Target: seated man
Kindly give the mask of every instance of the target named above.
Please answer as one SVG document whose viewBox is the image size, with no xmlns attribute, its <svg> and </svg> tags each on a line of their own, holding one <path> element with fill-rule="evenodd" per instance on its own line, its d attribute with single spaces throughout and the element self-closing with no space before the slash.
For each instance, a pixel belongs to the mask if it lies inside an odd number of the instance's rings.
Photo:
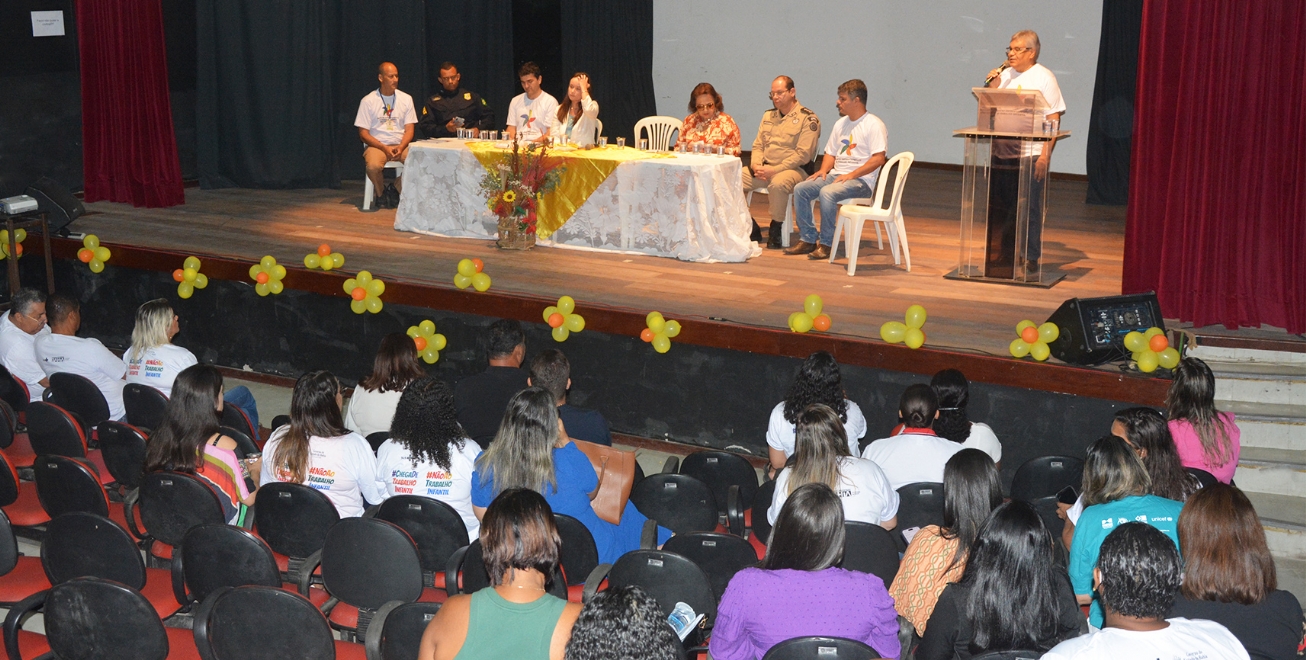
<svg viewBox="0 0 1306 660">
<path fill-rule="evenodd" d="M 458 128 L 472 129 L 477 136 L 481 130 L 492 130 L 494 126 L 494 112 L 479 94 L 460 87 L 461 76 L 456 66 L 451 62 L 444 62 L 439 69 L 439 80 L 443 89 L 427 99 L 418 124 L 426 138 L 456 137 Z"/>
<path fill-rule="evenodd" d="M 414 137 L 414 126 L 417 122 L 416 112 L 411 96 L 397 89 L 398 75 L 396 66 L 389 62 L 383 62 L 378 69 L 379 89 L 365 96 L 360 102 L 355 122 L 360 138 L 365 144 L 364 156 L 366 176 L 371 180 L 378 202 L 368 210 L 374 210 L 380 207 L 397 208 L 402 182 L 397 180 L 396 186 L 384 187 L 384 166 L 391 161 L 405 162 L 408 146 Z"/>
<path fill-rule="evenodd" d="M 110 420 L 120 420 L 126 417 L 123 399 L 124 378 L 126 367 L 122 359 L 112 353 L 97 339 L 76 337 L 80 324 L 80 303 L 75 299 L 62 294 L 54 294 L 49 297 L 46 307 L 51 332 L 37 337 L 34 343 L 35 355 L 46 375 L 57 373 L 71 373 L 85 377 L 92 381 L 102 393 L 108 405 Z"/>
<path fill-rule="evenodd" d="M 764 113 L 751 153 L 751 164 L 743 169 L 743 188 L 745 192 L 767 188 L 771 218 L 767 249 L 781 249 L 783 224 L 793 188 L 807 177 L 803 168 L 812 161 L 817 149 L 821 129 L 818 116 L 797 101 L 793 80 L 787 76 L 779 76 L 772 83 L 770 95 L 774 108 Z M 760 226 L 754 221 L 754 240 L 760 240 Z"/>
<path fill-rule="evenodd" d="M 879 170 L 886 161 L 887 129 L 880 119 L 866 111 L 867 88 L 860 79 L 852 79 L 839 86 L 837 104 L 841 117 L 836 123 L 827 142 L 821 166 L 817 172 L 794 188 L 796 220 L 800 231 L 800 242 L 783 252 L 788 255 L 807 254 L 809 259 L 827 259 L 835 237 L 839 202 L 851 198 L 873 198 Z M 819 238 L 812 212 L 812 202 L 819 198 L 821 210 L 821 224 Z"/>
<path fill-rule="evenodd" d="M 1094 576 L 1094 584 L 1104 611 L 1104 628 L 1063 642 L 1043 656 L 1043 660 L 1197 660 L 1246 660 L 1249 655 L 1237 638 L 1225 627 L 1212 621 L 1180 618 L 1165 619 L 1183 577 L 1183 567 L 1177 547 L 1164 533 L 1145 523 L 1126 521 L 1109 534 L 1103 542 Z"/>
<path fill-rule="evenodd" d="M 914 384 L 906 388 L 900 399 L 899 411 L 903 429 L 896 435 L 874 441 L 864 448 L 862 457 L 873 461 L 883 470 L 894 490 L 912 483 L 942 483 L 945 465 L 954 454 L 963 449 L 962 445 L 937 436 L 931 427 L 938 414 L 937 396 L 928 384 Z"/>
<path fill-rule="evenodd" d="M 602 414 L 596 410 L 577 407 L 567 403 L 568 393 L 571 386 L 569 361 L 563 353 L 556 349 L 547 349 L 535 357 L 530 364 L 530 376 L 527 382 L 529 386 L 541 387 L 554 395 L 556 401 L 558 413 L 568 437 L 574 440 L 581 440 L 608 446 L 612 444 L 609 424 Z"/>
<path fill-rule="evenodd" d="M 34 342 L 37 337 L 51 333 L 46 323 L 46 296 L 41 290 L 30 288 L 22 288 L 12 297 L 11 309 L 0 321 L 0 363 L 15 377 L 23 381 L 29 391 L 30 401 L 40 401 L 48 384 L 48 378 L 35 357 Z"/>
<path fill-rule="evenodd" d="M 484 337 L 489 366 L 484 372 L 461 379 L 455 387 L 455 405 L 457 418 L 465 433 L 484 449 L 488 449 L 496 435 L 509 401 L 514 395 L 529 386 L 527 374 L 521 369 L 525 353 L 525 339 L 520 322 L 513 320 L 499 320 L 490 325 Z"/>
<path fill-rule="evenodd" d="M 514 139 L 524 142 L 542 142 L 549 136 L 552 123 L 556 120 L 556 116 L 559 105 L 554 97 L 541 89 L 542 78 L 539 67 L 533 62 L 526 62 L 519 69 L 519 80 L 524 92 L 511 100 L 508 112 L 507 133 L 509 141 Z"/>
</svg>

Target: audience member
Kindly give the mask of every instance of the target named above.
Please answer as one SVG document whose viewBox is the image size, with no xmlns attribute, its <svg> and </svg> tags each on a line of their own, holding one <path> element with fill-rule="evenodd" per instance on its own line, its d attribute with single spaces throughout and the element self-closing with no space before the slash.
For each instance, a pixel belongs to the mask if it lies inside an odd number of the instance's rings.
<svg viewBox="0 0 1306 660">
<path fill-rule="evenodd" d="M 989 455 L 975 449 L 963 449 L 947 461 L 943 476 L 944 492 L 943 526 L 930 525 L 920 529 L 913 537 L 902 559 L 899 571 L 890 588 L 898 613 L 911 623 L 917 636 L 923 636 L 939 596 L 947 585 L 960 579 L 965 570 L 967 557 L 981 527 L 991 512 L 1004 501 L 999 473 Z"/>
<path fill-rule="evenodd" d="M 446 61 L 441 64 L 439 70 L 439 79 L 442 89 L 426 100 L 418 123 L 423 135 L 428 138 L 456 137 L 458 128 L 472 129 L 474 136 L 479 136 L 480 132 L 495 129 L 494 112 L 478 93 L 466 90 L 460 86 L 461 75 L 455 63 Z"/>
<path fill-rule="evenodd" d="M 292 393 L 289 424 L 274 430 L 264 449 L 264 453 L 269 456 L 269 469 L 262 470 L 260 485 L 275 481 L 304 484 L 322 492 L 332 501 L 341 517 L 361 517 L 367 503 L 379 503 L 386 498 L 385 487 L 378 481 L 376 458 L 370 446 L 363 437 L 344 428 L 340 410 L 342 396 L 339 381 L 328 371 L 313 371 L 302 375 L 297 381 Z"/>
<path fill-rule="evenodd" d="M 984 423 L 971 422 L 966 412 L 969 399 L 969 384 L 964 374 L 956 369 L 945 369 L 934 374 L 930 384 L 936 395 L 939 403 L 938 415 L 931 426 L 938 436 L 960 444 L 965 448 L 979 449 L 989 455 L 1000 468 L 1002 454 L 1002 445 L 990 427 Z"/>
<path fill-rule="evenodd" d="M 741 134 L 734 120 L 724 112 L 724 104 L 720 95 L 710 83 L 700 83 L 692 90 L 688 106 L 689 114 L 682 123 L 678 144 L 689 147 L 697 143 L 724 147 L 725 153 L 738 156 L 741 152 Z"/>
<path fill-rule="evenodd" d="M 710 655 L 717 660 L 756 660 L 781 641 L 804 636 L 828 636 L 852 639 L 866 643 L 885 658 L 897 658 L 900 651 L 897 616 L 882 580 L 873 574 L 849 571 L 836 567 L 842 558 L 845 534 L 842 503 L 832 490 L 822 483 L 808 483 L 793 492 L 777 517 L 763 561 L 758 568 L 747 568 L 735 574 L 722 597 L 710 642 Z"/>
<path fill-rule="evenodd" d="M 577 71 L 570 80 L 567 95 L 557 109 L 555 119 L 550 131 L 550 136 L 559 141 L 584 146 L 589 146 L 595 144 L 598 128 L 599 104 L 591 98 L 592 85 L 588 74 Z"/>
<path fill-rule="evenodd" d="M 798 420 L 796 447 L 793 464 L 781 471 L 776 480 L 773 502 L 767 512 L 768 521 L 774 524 L 789 495 L 798 488 L 809 483 L 821 483 L 831 488 L 841 500 L 845 520 L 879 525 L 890 531 L 896 527 L 899 496 L 889 485 L 888 479 L 874 462 L 851 456 L 842 424 L 834 410 L 823 404 L 812 404 L 803 411 Z"/>
<path fill-rule="evenodd" d="M 942 483 L 945 465 L 952 456 L 963 449 L 962 445 L 938 437 L 931 426 L 938 415 L 938 402 L 933 390 L 926 384 L 915 384 L 907 387 L 900 398 L 899 415 L 904 428 L 896 435 L 874 441 L 867 446 L 861 457 L 874 461 L 884 472 L 895 490 L 910 483 L 925 482 Z"/>
<path fill-rule="evenodd" d="M 1200 359 L 1189 357 L 1183 359 L 1175 370 L 1174 379 L 1166 397 L 1167 416 L 1169 420 L 1169 428 L 1183 466 L 1204 470 L 1223 483 L 1228 483 L 1233 479 L 1240 453 L 1240 430 L 1236 423 L 1234 414 L 1217 410 L 1214 403 L 1215 379 L 1209 367 Z"/>
<path fill-rule="evenodd" d="M 410 383 L 404 390 L 397 407 L 390 430 L 390 438 L 377 449 L 378 479 L 384 484 L 387 496 L 404 495 L 420 495 L 445 502 L 457 511 L 465 524 L 470 540 L 478 537 L 480 523 L 472 508 L 471 489 L 474 462 L 482 449 L 475 441 L 468 439 L 457 421 L 452 392 L 448 385 L 435 377 L 427 376 Z"/>
<path fill-rule="evenodd" d="M 1174 605 L 1169 609 L 1169 617 L 1212 620 L 1224 626 L 1242 643 L 1252 658 L 1269 660 L 1297 658 L 1306 646 L 1302 608 L 1295 595 L 1278 588 L 1275 563 L 1268 549 L 1262 522 L 1245 494 L 1234 486 L 1218 484 L 1201 489 L 1188 499 L 1179 518 L 1178 533 L 1184 564 L 1182 584 Z"/>
<path fill-rule="evenodd" d="M 1083 472 L 1084 510 L 1076 527 L 1069 551 L 1069 572 L 1075 592 L 1082 605 L 1091 602 L 1090 621 L 1095 627 L 1102 627 L 1103 616 L 1099 599 L 1093 597 L 1092 578 L 1100 547 L 1106 535 L 1123 521 L 1140 521 L 1156 527 L 1177 543 L 1177 525 L 1182 503 L 1152 495 L 1150 478 L 1141 461 L 1124 440 L 1113 436 L 1104 436 L 1089 446 Z"/>
<path fill-rule="evenodd" d="M 82 338 L 75 336 L 81 324 L 80 305 L 76 299 L 62 294 L 52 294 L 46 304 L 50 333 L 38 335 L 34 342 L 34 353 L 45 375 L 63 372 L 79 375 L 90 379 L 102 393 L 108 405 L 110 420 L 121 420 L 126 416 L 122 394 L 124 383 L 123 379 L 126 369 L 124 362 L 106 348 L 99 340 L 92 338 Z"/>
<path fill-rule="evenodd" d="M 609 423 L 599 411 L 570 405 L 567 401 L 571 385 L 569 361 L 561 351 L 556 349 L 546 349 L 532 359 L 530 366 L 530 375 L 527 381 L 527 385 L 543 388 L 553 395 L 557 404 L 558 415 L 564 426 L 567 435 L 571 438 L 608 446 L 612 444 Z"/>
<path fill-rule="evenodd" d="M 596 594 L 582 609 L 572 629 L 565 656 L 566 660 L 677 660 L 685 656 L 680 641 L 668 622 L 657 601 L 640 587 L 634 585 L 609 588 Z"/>
<path fill-rule="evenodd" d="M 783 227 L 793 187 L 806 178 L 804 168 L 812 162 L 817 150 L 820 136 L 820 122 L 817 115 L 797 101 L 794 81 L 788 76 L 781 75 L 772 80 L 769 96 L 774 107 L 764 112 L 751 152 L 750 163 L 742 169 L 743 191 L 748 192 L 765 188 L 767 192 L 771 219 L 767 243 L 767 249 L 781 249 Z M 753 240 L 761 242 L 760 225 L 754 220 Z"/>
<path fill-rule="evenodd" d="M 1093 582 L 1105 613 L 1104 628 L 1063 642 L 1043 656 L 1043 660 L 1150 660 L 1161 659 L 1246 660 L 1250 657 L 1241 644 L 1224 626 L 1211 621 L 1164 617 L 1171 607 L 1183 576 L 1180 556 L 1172 540 L 1152 526 L 1139 522 L 1126 522 L 1113 529 L 1102 543 L 1100 556 L 1093 571 Z"/>
<path fill-rule="evenodd" d="M 177 374 L 172 385 L 164 422 L 150 434 L 146 452 L 145 471 L 174 471 L 193 474 L 207 482 L 218 495 L 229 523 L 238 524 L 243 505 L 253 506 L 261 473 L 261 457 L 243 461 L 237 455 L 238 444 L 231 438 L 221 434 L 217 416 L 213 413 L 222 409 L 222 376 L 216 368 L 208 365 L 192 365 Z"/>
<path fill-rule="evenodd" d="M 567 436 L 558 418 L 553 394 L 539 387 L 530 387 L 515 395 L 508 404 L 496 440 L 476 460 L 472 486 L 472 505 L 480 515 L 500 492 L 513 488 L 527 488 L 543 494 L 555 512 L 577 518 L 594 536 L 600 563 L 612 563 L 624 553 L 640 547 L 642 529 L 647 518 L 628 500 L 622 514 L 619 526 L 598 518 L 591 505 L 592 498 L 597 495 L 600 479 L 589 460 Z M 657 542 L 659 546 L 671 536 L 671 531 L 659 526 Z"/>
<path fill-rule="evenodd" d="M 456 657 L 533 660 L 562 660 L 581 607 L 546 593 L 560 560 L 561 542 L 549 504 L 537 493 L 525 488 L 505 489 L 485 511 L 481 536 L 485 565 L 492 585 L 469 595 L 455 595 L 444 603 L 428 625 L 421 642 L 417 660 L 452 660 Z"/>
<path fill-rule="evenodd" d="M 521 368 L 525 354 L 525 338 L 520 322 L 513 320 L 499 320 L 490 325 L 484 336 L 488 365 L 484 372 L 464 378 L 455 386 L 455 398 L 458 420 L 465 432 L 483 448 L 488 448 L 498 430 L 508 402 L 515 394 L 528 386 L 528 376 Z"/>
<path fill-rule="evenodd" d="M 523 142 L 543 142 L 550 132 L 559 104 L 553 96 L 541 89 L 542 79 L 539 66 L 533 62 L 526 62 L 518 70 L 519 81 L 524 92 L 514 97 L 510 102 L 507 120 L 507 139 Z"/>
<path fill-rule="evenodd" d="M 964 577 L 944 589 L 930 617 L 928 628 L 915 654 L 916 660 L 969 660 L 972 656 L 990 652 L 1015 650 L 1045 652 L 1060 642 L 1086 632 L 1087 627 L 1064 570 L 1057 564 L 1052 538 L 1034 507 L 1026 502 L 1014 501 L 999 506 L 982 526 L 968 554 Z"/>
<path fill-rule="evenodd" d="M 404 333 L 390 333 L 383 338 L 375 357 L 371 373 L 361 380 L 355 388 L 346 409 L 344 423 L 347 429 L 365 437 L 377 432 L 389 431 L 401 396 L 410 383 L 426 375 L 418 360 L 418 354 L 413 340 Z"/>
<path fill-rule="evenodd" d="M 22 288 L 12 296 L 10 310 L 0 321 L 0 363 L 15 377 L 27 386 L 30 402 L 41 401 L 45 389 L 48 385 L 48 379 L 33 351 L 35 338 L 51 333 L 46 323 L 46 296 L 42 291 L 32 288 Z"/>
<path fill-rule="evenodd" d="M 378 68 L 379 89 L 361 99 L 354 124 L 364 145 L 365 173 L 372 183 L 379 202 L 368 210 L 382 207 L 397 208 L 403 181 L 398 179 L 389 187 L 384 186 L 384 166 L 391 161 L 405 162 L 408 152 L 408 147 L 414 137 L 414 129 L 418 119 L 414 104 L 410 95 L 397 89 L 399 78 L 397 68 L 393 63 L 383 62 Z"/>
<path fill-rule="evenodd" d="M 796 424 L 801 413 L 811 404 L 820 403 L 829 407 L 838 414 L 848 440 L 849 453 L 854 456 L 860 453 L 860 440 L 866 433 L 866 421 L 858 405 L 847 398 L 842 385 L 840 368 L 832 355 L 825 351 L 819 351 L 810 355 L 801 366 L 782 402 L 775 406 L 770 415 L 766 438 L 769 449 L 770 469 L 772 473 L 784 467 L 789 457 L 794 454 L 795 444 Z"/>
</svg>

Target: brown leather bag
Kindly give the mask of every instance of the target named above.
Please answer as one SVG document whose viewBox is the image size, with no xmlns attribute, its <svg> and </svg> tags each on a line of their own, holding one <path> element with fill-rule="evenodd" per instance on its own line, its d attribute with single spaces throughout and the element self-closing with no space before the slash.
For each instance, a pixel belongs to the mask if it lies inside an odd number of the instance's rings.
<svg viewBox="0 0 1306 660">
<path fill-rule="evenodd" d="M 599 477 L 600 483 L 597 496 L 591 501 L 592 507 L 599 518 L 614 524 L 620 524 L 621 516 L 632 489 L 636 464 L 635 453 L 589 442 L 572 440 L 589 459 Z"/>
</svg>

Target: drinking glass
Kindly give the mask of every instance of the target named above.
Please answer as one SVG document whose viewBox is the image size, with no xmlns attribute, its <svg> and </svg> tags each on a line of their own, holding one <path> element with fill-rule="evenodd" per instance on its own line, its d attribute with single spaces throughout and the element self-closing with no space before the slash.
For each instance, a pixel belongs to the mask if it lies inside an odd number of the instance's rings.
<svg viewBox="0 0 1306 660">
<path fill-rule="evenodd" d="M 715 145 L 715 155 L 725 155 L 725 149 L 724 145 Z"/>
<path fill-rule="evenodd" d="M 616 140 L 618 148 L 624 148 L 626 143 L 626 141 L 624 137 L 618 137 Z"/>
<path fill-rule="evenodd" d="M 638 143 L 638 147 L 640 151 L 648 151 L 649 143 L 648 139 L 640 139 Z"/>
<path fill-rule="evenodd" d="M 601 135 L 598 139 L 598 146 L 602 148 L 607 146 L 607 137 Z"/>
</svg>

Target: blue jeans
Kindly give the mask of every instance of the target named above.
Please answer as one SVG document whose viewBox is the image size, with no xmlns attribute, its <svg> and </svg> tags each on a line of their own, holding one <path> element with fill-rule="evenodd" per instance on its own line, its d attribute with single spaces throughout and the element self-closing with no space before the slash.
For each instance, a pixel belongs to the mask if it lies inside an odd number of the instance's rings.
<svg viewBox="0 0 1306 660">
<path fill-rule="evenodd" d="M 223 397 L 225 403 L 233 405 L 244 411 L 249 418 L 256 432 L 259 427 L 259 421 L 256 402 L 254 397 L 247 386 L 238 386 L 226 391 Z"/>
<path fill-rule="evenodd" d="M 799 183 L 794 188 L 795 212 L 801 240 L 808 243 L 819 243 L 827 247 L 833 245 L 839 202 L 851 198 L 869 198 L 874 195 L 871 189 L 861 178 L 839 183 L 832 183 L 836 175 L 830 174 L 823 179 L 810 180 Z M 819 199 L 821 209 L 821 223 L 819 238 L 812 212 L 812 202 Z"/>
</svg>

